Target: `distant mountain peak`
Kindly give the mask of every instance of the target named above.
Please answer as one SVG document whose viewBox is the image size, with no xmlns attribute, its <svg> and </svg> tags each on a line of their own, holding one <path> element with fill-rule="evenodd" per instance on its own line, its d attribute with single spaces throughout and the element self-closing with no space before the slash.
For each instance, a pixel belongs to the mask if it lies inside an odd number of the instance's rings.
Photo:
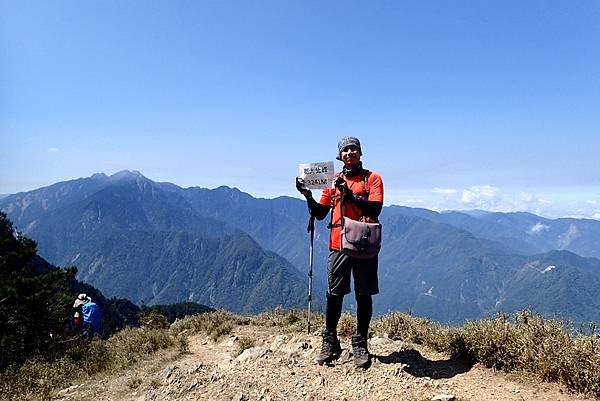
<svg viewBox="0 0 600 401">
<path fill-rule="evenodd" d="M 110 178 L 114 178 L 118 179 L 123 178 L 147 178 L 142 174 L 136 170 L 131 171 L 126 169 L 118 172 L 110 176 Z"/>
<path fill-rule="evenodd" d="M 103 179 L 109 177 L 104 173 L 95 173 L 89 178 L 96 179 Z"/>
<path fill-rule="evenodd" d="M 476 218 L 485 216 L 495 213 L 489 211 L 478 209 L 473 209 L 471 210 L 449 210 L 443 211 L 440 213 L 444 214 L 453 213 L 457 212 Z"/>
</svg>

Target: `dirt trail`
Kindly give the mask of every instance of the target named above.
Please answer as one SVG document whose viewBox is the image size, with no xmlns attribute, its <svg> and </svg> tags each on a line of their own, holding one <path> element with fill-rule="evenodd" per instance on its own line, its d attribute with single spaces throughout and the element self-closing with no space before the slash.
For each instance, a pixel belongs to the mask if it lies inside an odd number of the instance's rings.
<svg viewBox="0 0 600 401">
<path fill-rule="evenodd" d="M 512 380 L 507 375 L 476 365 L 472 367 L 449 359 L 444 355 L 432 352 L 413 344 L 376 337 L 369 340 L 369 348 L 374 357 L 372 366 L 366 370 L 355 370 L 349 351 L 349 339 L 342 339 L 343 355 L 332 366 L 318 366 L 313 361 L 320 347 L 320 337 L 296 333 L 283 334 L 276 328 L 249 326 L 237 326 L 231 335 L 215 343 L 205 336 L 190 337 L 190 353 L 174 361 L 166 356 L 149 361 L 117 377 L 92 380 L 81 385 L 64 391 L 57 398 L 67 400 L 129 400 L 144 401 L 167 400 L 213 400 L 217 401 L 266 400 L 430 400 L 437 397 L 462 401 L 528 401 L 532 400 L 573 401 L 590 401 L 594 399 L 570 393 L 556 385 L 541 383 L 525 383 Z M 254 346 L 236 356 L 239 345 L 246 337 L 255 339 Z"/>
</svg>

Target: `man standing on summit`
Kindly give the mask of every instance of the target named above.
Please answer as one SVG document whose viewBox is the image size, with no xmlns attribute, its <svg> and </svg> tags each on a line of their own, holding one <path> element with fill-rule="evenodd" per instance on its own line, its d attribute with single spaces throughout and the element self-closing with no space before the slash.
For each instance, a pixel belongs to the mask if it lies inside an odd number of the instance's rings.
<svg viewBox="0 0 600 401">
<path fill-rule="evenodd" d="M 372 295 L 378 294 L 378 255 L 367 259 L 360 259 L 341 252 L 342 214 L 353 220 L 376 222 L 382 208 L 384 191 L 381 177 L 378 173 L 364 169 L 361 161 L 362 151 L 360 141 L 354 137 L 344 137 L 339 141 L 337 159 L 343 162 L 343 170 L 338 174 L 333 187 L 324 189 L 320 200 L 317 204 L 310 190 L 306 188 L 302 179 L 296 178 L 296 187 L 306 198 L 311 215 L 322 221 L 332 209 L 329 244 L 330 252 L 328 260 L 328 283 L 326 317 L 326 324 L 321 351 L 315 361 L 321 365 L 339 358 L 341 351 L 340 343 L 337 334 L 337 325 L 341 315 L 344 295 L 350 293 L 350 275 L 353 274 L 355 295 L 357 303 L 357 323 L 356 334 L 352 338 L 352 348 L 355 367 L 369 368 L 371 361 L 367 346 L 369 324 L 372 316 Z"/>
</svg>

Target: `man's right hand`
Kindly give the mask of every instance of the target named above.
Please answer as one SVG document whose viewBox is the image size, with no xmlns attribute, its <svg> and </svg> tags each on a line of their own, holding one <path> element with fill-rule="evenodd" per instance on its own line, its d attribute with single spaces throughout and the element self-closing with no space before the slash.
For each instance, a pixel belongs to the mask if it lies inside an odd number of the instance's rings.
<svg viewBox="0 0 600 401">
<path fill-rule="evenodd" d="M 312 195 L 312 192 L 307 188 L 306 187 L 303 179 L 299 177 L 296 177 L 296 189 L 304 196 L 308 198 L 308 197 Z"/>
</svg>

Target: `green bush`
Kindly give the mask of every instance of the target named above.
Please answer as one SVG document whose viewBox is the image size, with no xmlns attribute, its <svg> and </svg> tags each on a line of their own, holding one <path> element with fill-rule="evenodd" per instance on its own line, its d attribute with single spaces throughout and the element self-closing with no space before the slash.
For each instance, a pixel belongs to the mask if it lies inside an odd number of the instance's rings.
<svg viewBox="0 0 600 401">
<path fill-rule="evenodd" d="M 373 323 L 372 330 L 379 335 L 387 336 L 389 338 L 395 340 L 399 339 L 417 344 L 423 344 L 437 351 L 451 352 L 453 355 L 461 352 L 453 349 L 457 347 L 456 331 L 424 318 L 420 318 L 397 312 L 393 312 L 378 319 Z"/>
</svg>

